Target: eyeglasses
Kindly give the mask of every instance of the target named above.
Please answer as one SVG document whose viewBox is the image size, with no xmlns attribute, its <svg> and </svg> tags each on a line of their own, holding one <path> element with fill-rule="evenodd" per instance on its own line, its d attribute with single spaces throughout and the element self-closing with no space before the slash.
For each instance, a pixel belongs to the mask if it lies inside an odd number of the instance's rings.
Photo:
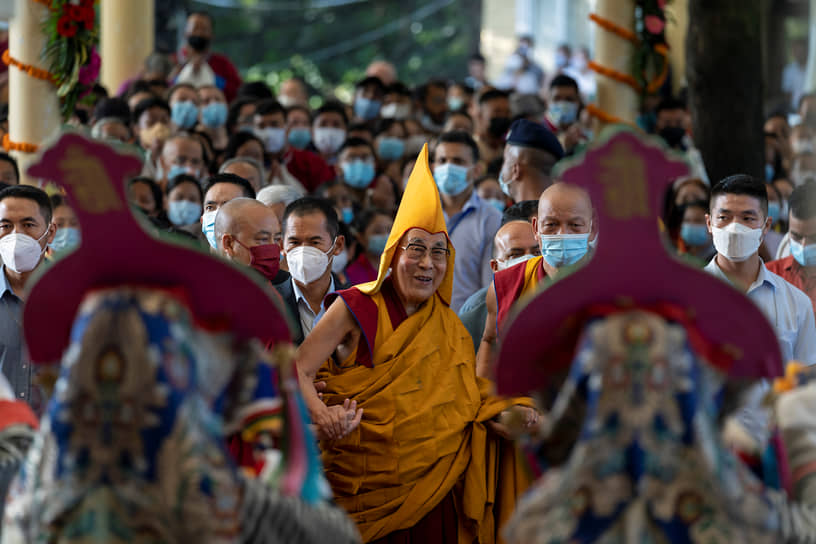
<svg viewBox="0 0 816 544">
<path fill-rule="evenodd" d="M 405 252 L 406 256 L 410 259 L 416 261 L 420 261 L 424 258 L 428 251 L 430 251 L 431 259 L 434 262 L 438 263 L 445 262 L 450 254 L 450 250 L 446 248 L 435 247 L 430 249 L 423 245 L 414 243 L 409 243 L 406 247 L 401 247 Z"/>
</svg>

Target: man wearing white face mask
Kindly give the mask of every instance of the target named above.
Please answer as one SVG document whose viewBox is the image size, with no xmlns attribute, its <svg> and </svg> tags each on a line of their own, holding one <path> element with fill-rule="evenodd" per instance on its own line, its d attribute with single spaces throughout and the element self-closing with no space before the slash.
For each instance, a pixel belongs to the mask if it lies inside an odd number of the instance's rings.
<svg viewBox="0 0 816 544">
<path fill-rule="evenodd" d="M 331 264 L 334 258 L 345 250 L 345 238 L 339 234 L 339 227 L 337 215 L 330 201 L 311 197 L 304 197 L 293 202 L 287 206 L 283 218 L 283 250 L 291 277 L 286 281 L 275 286 L 289 310 L 295 325 L 293 341 L 296 345 L 300 345 L 322 315 L 324 311 L 323 301 L 327 294 L 346 287 L 332 272 Z"/>
<path fill-rule="evenodd" d="M 592 203 L 587 192 L 576 186 L 560 182 L 546 189 L 539 197 L 537 216 L 532 218 L 532 230 L 541 250 L 541 256 L 518 263 L 496 273 L 486 296 L 487 316 L 477 356 L 477 374 L 488 377 L 499 332 L 505 319 L 510 315 L 515 304 L 534 295 L 549 284 L 568 273 L 573 267 L 582 265 L 588 260 L 591 249 L 598 235 Z"/>
<path fill-rule="evenodd" d="M 320 155 L 331 166 L 337 162 L 337 154 L 346 139 L 349 120 L 344 105 L 338 102 L 331 101 L 325 103 L 315 112 L 312 124 L 313 142 Z"/>
<path fill-rule="evenodd" d="M 712 188 L 711 195 L 710 214 L 705 217 L 717 254 L 704 270 L 726 281 L 744 293 L 758 305 L 775 329 L 784 362 L 795 360 L 808 364 L 816 364 L 816 328 L 813 310 L 807 296 L 780 277 L 768 270 L 758 254 L 761 242 L 773 223 L 768 216 L 767 194 L 763 183 L 747 175 L 739 174 L 725 178 Z M 761 384 L 749 393 L 745 407 L 737 416 L 739 422 L 756 442 L 762 452 L 768 438 L 767 413 L 759 406 L 768 384 Z"/>
<path fill-rule="evenodd" d="M 767 210 L 768 206 L 767 194 L 763 183 L 747 175 L 735 175 L 724 179 L 712 188 L 710 213 L 705 219 L 712 235 L 717 254 L 705 268 L 709 272 L 725 280 L 748 295 L 764 312 L 776 330 L 784 361 L 795 360 L 816 365 L 816 331 L 812 306 L 806 295 L 786 282 L 780 277 L 768 271 L 758 254 L 759 248 L 771 225 Z"/>
<path fill-rule="evenodd" d="M 335 174 L 332 168 L 319 156 L 311 151 L 297 149 L 288 143 L 286 135 L 286 112 L 282 105 L 272 98 L 258 102 L 253 119 L 253 127 L 255 135 L 264 143 L 265 151 L 267 158 L 271 158 L 279 162 L 280 166 L 279 171 L 272 183 L 289 185 L 305 189 L 310 192 L 323 183 L 334 178 Z"/>
<path fill-rule="evenodd" d="M 12 385 L 16 399 L 31 403 L 31 385 L 32 371 L 30 363 L 26 358 L 22 338 L 21 323 L 23 304 L 26 297 L 29 278 L 43 261 L 46 248 L 54 239 L 56 228 L 52 222 L 52 209 L 50 200 L 45 192 L 35 187 L 20 185 L 7 188 L 0 192 L 0 256 L 4 264 L 0 268 L 0 344 L 0 368 Z"/>
<path fill-rule="evenodd" d="M 491 242 L 501 223 L 501 213 L 487 201 L 481 199 L 473 188 L 474 181 L 482 175 L 478 144 L 466 132 L 448 132 L 440 135 L 433 156 L 433 173 L 440 195 L 449 237 L 456 251 L 453 281 L 453 292 L 450 306 L 456 313 L 470 295 L 489 284 L 492 278 L 490 263 L 492 256 Z"/>
</svg>

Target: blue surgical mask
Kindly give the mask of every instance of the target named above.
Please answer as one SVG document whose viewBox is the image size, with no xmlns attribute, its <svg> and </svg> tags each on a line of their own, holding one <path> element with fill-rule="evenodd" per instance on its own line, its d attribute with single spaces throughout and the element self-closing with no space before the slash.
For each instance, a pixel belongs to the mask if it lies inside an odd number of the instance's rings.
<svg viewBox="0 0 816 544">
<path fill-rule="evenodd" d="M 357 159 L 340 165 L 343 171 L 345 183 L 356 189 L 365 189 L 370 185 L 375 175 L 375 169 L 373 163 Z"/>
<path fill-rule="evenodd" d="M 688 223 L 682 223 L 680 234 L 682 240 L 687 244 L 691 246 L 700 246 L 711 243 L 711 238 L 708 232 L 706 225 L 702 224 Z"/>
<path fill-rule="evenodd" d="M 812 267 L 816 266 L 816 244 L 803 245 L 803 244 L 791 241 L 790 246 L 791 254 L 798 263 L 802 266 Z"/>
<path fill-rule="evenodd" d="M 589 246 L 588 241 L 589 237 L 589 233 L 584 234 L 569 234 L 547 235 L 540 235 L 540 241 L 543 258 L 554 268 L 575 264 L 587 254 Z"/>
<path fill-rule="evenodd" d="M 354 219 L 354 215 L 353 208 L 343 208 L 342 211 L 342 220 L 345 224 L 350 225 Z"/>
<path fill-rule="evenodd" d="M 168 170 L 167 179 L 168 181 L 174 178 L 179 175 L 188 173 L 186 167 L 179 165 L 174 165 Z"/>
<path fill-rule="evenodd" d="M 434 178 L 441 193 L 450 196 L 455 196 L 464 192 L 469 185 L 467 177 L 468 169 L 462 166 L 450 163 L 447 163 L 440 166 L 435 167 L 433 172 Z"/>
<path fill-rule="evenodd" d="M 378 155 L 382 160 L 391 161 L 399 160 L 403 156 L 405 147 L 403 140 L 399 138 L 385 137 L 380 139 L 378 146 Z"/>
<path fill-rule="evenodd" d="M 557 101 L 550 104 L 548 110 L 548 114 L 553 123 L 558 126 L 566 125 L 574 123 L 577 120 L 578 106 L 577 102 L 563 101 Z"/>
<path fill-rule="evenodd" d="M 387 234 L 380 235 L 373 235 L 369 237 L 367 248 L 368 252 L 375 254 L 382 254 L 385 249 L 389 235 Z"/>
<path fill-rule="evenodd" d="M 506 204 L 505 200 L 501 199 L 485 199 L 486 201 L 487 202 L 499 211 L 502 212 L 506 209 Z"/>
<path fill-rule="evenodd" d="M 449 111 L 458 111 L 464 106 L 464 102 L 462 98 L 458 97 L 450 97 L 447 101 Z"/>
<path fill-rule="evenodd" d="M 775 201 L 768 201 L 768 215 L 772 220 L 773 224 L 779 221 L 781 214 L 781 207 L 779 202 Z"/>
<path fill-rule="evenodd" d="M 765 178 L 767 182 L 771 182 L 773 179 L 774 174 L 775 170 L 773 165 L 766 163 L 765 166 Z"/>
<path fill-rule="evenodd" d="M 198 119 L 199 111 L 198 107 L 190 101 L 175 102 L 171 107 L 171 119 L 174 124 L 183 129 L 190 129 L 194 127 Z"/>
<path fill-rule="evenodd" d="M 297 149 L 305 149 L 311 141 L 311 131 L 307 128 L 292 128 L 288 134 L 288 141 L 291 146 Z"/>
<path fill-rule="evenodd" d="M 195 223 L 201 217 L 202 205 L 186 200 L 181 200 L 177 201 L 171 201 L 168 206 L 168 218 L 175 226 L 185 226 Z"/>
<path fill-rule="evenodd" d="M 202 124 L 209 128 L 218 128 L 226 124 L 228 113 L 228 109 L 226 104 L 221 102 L 213 102 L 202 108 L 201 113 Z"/>
<path fill-rule="evenodd" d="M 81 239 L 80 230 L 74 227 L 64 227 L 58 229 L 54 238 L 50 245 L 53 250 L 57 252 L 60 252 L 75 248 L 79 245 Z"/>
<path fill-rule="evenodd" d="M 360 96 L 355 99 L 353 108 L 355 116 L 366 121 L 374 119 L 378 116 L 382 105 L 382 102 L 378 100 L 373 100 Z"/>
<path fill-rule="evenodd" d="M 213 249 L 217 249 L 217 246 L 214 229 L 215 221 L 217 210 L 213 210 L 204 213 L 202 217 L 202 230 L 209 244 Z"/>
</svg>

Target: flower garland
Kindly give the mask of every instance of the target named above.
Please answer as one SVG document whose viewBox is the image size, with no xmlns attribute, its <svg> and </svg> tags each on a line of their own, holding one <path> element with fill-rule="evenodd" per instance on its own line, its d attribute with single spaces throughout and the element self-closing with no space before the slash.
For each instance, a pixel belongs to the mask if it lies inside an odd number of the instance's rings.
<svg viewBox="0 0 816 544">
<path fill-rule="evenodd" d="M 635 8 L 635 33 L 596 14 L 590 14 L 589 18 L 601 28 L 634 44 L 635 51 L 632 61 L 632 74 L 626 74 L 591 61 L 588 67 L 600 75 L 608 77 L 631 87 L 642 96 L 656 93 L 665 82 L 668 74 L 668 46 L 665 36 L 666 17 L 665 8 L 669 0 L 637 0 Z M 613 122 L 614 117 L 596 106 L 588 108 L 589 113 L 605 122 Z"/>
<path fill-rule="evenodd" d="M 49 14 L 43 25 L 43 31 L 47 38 L 41 58 L 48 66 L 48 70 L 53 77 L 61 103 L 62 119 L 67 121 L 73 113 L 76 103 L 83 97 L 89 93 L 98 79 L 101 61 L 96 49 L 99 39 L 97 12 L 98 0 L 32 0 L 45 5 L 49 8 Z"/>
</svg>

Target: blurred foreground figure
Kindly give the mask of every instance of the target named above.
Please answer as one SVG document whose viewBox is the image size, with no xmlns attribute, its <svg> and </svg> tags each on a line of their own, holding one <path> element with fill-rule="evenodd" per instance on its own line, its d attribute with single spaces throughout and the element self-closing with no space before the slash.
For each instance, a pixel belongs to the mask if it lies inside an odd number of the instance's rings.
<svg viewBox="0 0 816 544">
<path fill-rule="evenodd" d="M 34 363 L 60 360 L 59 374 L 39 430 L 9 494 L 3 525 L 2 543 L 59 542 L 63 543 L 102 542 L 108 543 L 359 542 L 359 536 L 346 514 L 332 505 L 293 375 L 288 329 L 281 311 L 259 283 L 241 269 L 177 242 L 157 240 L 141 229 L 125 205 L 123 177 L 139 170 L 138 161 L 76 135 L 64 135 L 31 170 L 63 183 L 66 169 L 82 179 L 93 180 L 95 192 L 86 192 L 64 185 L 86 235 L 76 250 L 56 261 L 31 289 L 24 312 L 25 333 Z M 126 251 L 113 251 L 104 242 L 100 222 L 116 230 Z M 218 301 L 207 298 L 208 286 L 195 279 L 200 273 L 223 287 Z M 153 255 L 149 263 L 141 264 L 138 256 Z M 102 252 L 105 260 L 92 258 Z"/>
</svg>

